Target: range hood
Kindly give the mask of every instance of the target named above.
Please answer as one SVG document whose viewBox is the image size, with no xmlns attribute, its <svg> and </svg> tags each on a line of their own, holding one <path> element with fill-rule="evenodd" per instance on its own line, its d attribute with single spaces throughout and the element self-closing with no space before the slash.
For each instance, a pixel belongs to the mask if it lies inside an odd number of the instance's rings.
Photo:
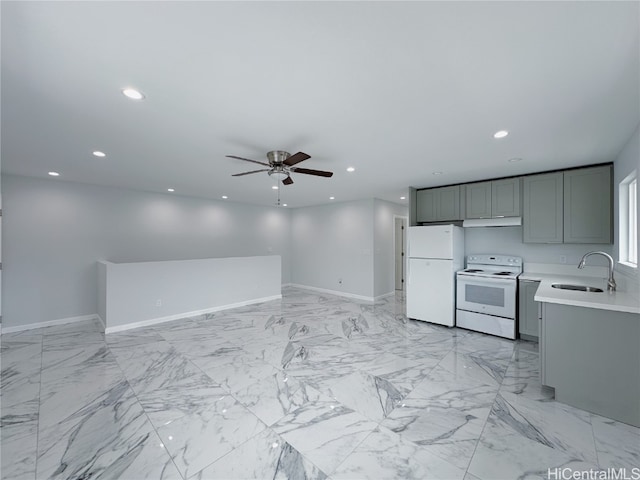
<svg viewBox="0 0 640 480">
<path fill-rule="evenodd" d="M 522 217 L 498 217 L 496 218 L 470 219 L 464 220 L 462 226 L 465 227 L 499 227 L 514 226 L 518 226 L 522 225 Z"/>
</svg>

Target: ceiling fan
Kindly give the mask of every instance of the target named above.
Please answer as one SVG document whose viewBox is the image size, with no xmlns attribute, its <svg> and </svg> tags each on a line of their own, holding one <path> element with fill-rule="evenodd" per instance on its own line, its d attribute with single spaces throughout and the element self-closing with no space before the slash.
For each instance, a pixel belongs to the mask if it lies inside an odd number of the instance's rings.
<svg viewBox="0 0 640 480">
<path fill-rule="evenodd" d="M 295 165 L 307 159 L 311 158 L 308 154 L 301 152 L 296 153 L 292 155 L 289 152 L 276 150 L 267 153 L 268 163 L 231 155 L 227 155 L 227 157 L 250 162 L 262 165 L 269 168 L 267 168 L 235 174 L 231 176 L 241 176 L 261 172 L 268 172 L 269 177 L 275 175 L 277 179 L 281 179 L 284 185 L 290 185 L 294 183 L 293 179 L 289 176 L 291 172 L 324 177 L 332 177 L 333 172 L 296 167 Z"/>
</svg>

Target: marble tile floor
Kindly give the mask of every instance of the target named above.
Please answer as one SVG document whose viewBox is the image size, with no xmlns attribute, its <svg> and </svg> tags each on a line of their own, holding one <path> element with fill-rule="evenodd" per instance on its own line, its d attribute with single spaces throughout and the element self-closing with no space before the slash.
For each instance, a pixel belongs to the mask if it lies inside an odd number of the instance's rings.
<svg viewBox="0 0 640 480">
<path fill-rule="evenodd" d="M 401 295 L 372 304 L 285 287 L 282 300 L 177 321 L 105 336 L 99 323 L 91 321 L 1 336 L 1 479 L 314 479 L 446 479 L 475 480 L 548 478 L 548 469 L 563 468 L 581 471 L 640 467 L 640 429 L 553 401 L 553 393 L 539 384 L 537 345 L 407 320 Z"/>
</svg>

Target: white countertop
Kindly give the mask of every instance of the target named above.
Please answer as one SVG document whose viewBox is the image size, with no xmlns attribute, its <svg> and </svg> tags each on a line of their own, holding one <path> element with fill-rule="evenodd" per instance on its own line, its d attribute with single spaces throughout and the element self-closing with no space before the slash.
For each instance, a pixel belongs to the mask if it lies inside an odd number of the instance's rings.
<svg viewBox="0 0 640 480">
<path fill-rule="evenodd" d="M 636 296 L 624 291 L 607 292 L 606 285 L 606 279 L 602 278 L 530 272 L 526 272 L 518 276 L 519 280 L 541 281 L 540 285 L 536 292 L 534 299 L 540 302 L 552 303 L 606 310 L 640 314 L 640 299 Z M 552 283 L 558 283 L 588 286 L 601 288 L 604 292 L 588 292 L 567 290 L 552 288 Z"/>
</svg>

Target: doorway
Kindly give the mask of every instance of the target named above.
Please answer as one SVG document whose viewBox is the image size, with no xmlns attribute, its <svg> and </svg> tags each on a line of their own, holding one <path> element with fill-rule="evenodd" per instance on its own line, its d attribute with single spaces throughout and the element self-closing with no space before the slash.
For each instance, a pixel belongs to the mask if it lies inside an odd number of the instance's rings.
<svg viewBox="0 0 640 480">
<path fill-rule="evenodd" d="M 403 291 L 405 288 L 405 278 L 406 268 L 407 224 L 408 220 L 407 217 L 394 216 L 394 247 L 395 269 L 395 289 Z"/>
</svg>

